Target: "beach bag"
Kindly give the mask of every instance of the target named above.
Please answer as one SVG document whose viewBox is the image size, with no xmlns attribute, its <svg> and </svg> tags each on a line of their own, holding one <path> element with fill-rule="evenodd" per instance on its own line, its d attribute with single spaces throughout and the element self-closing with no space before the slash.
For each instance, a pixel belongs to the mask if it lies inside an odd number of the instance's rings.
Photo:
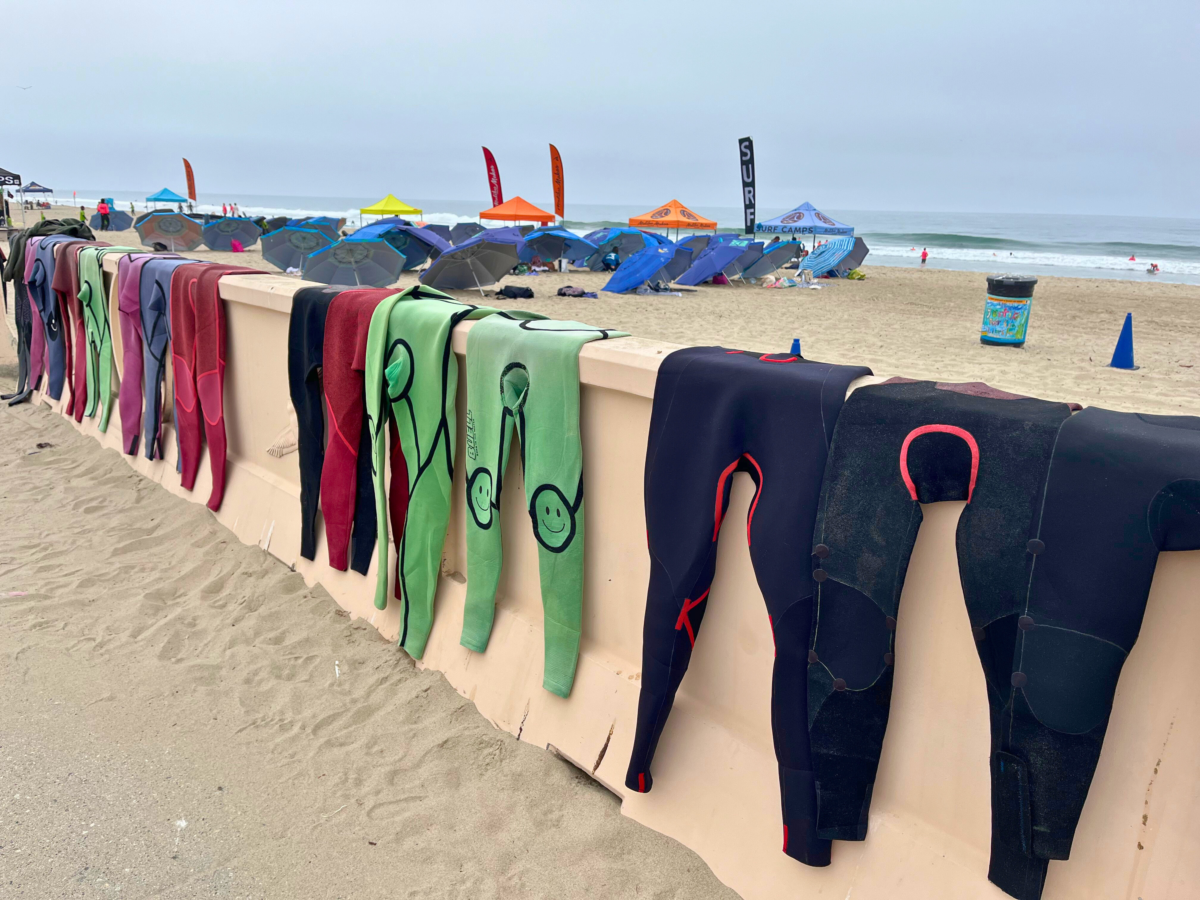
<svg viewBox="0 0 1200 900">
<path fill-rule="evenodd" d="M 498 293 L 508 299 L 530 299 L 534 298 L 534 292 L 529 288 L 521 286 L 514 286 L 510 285 L 502 288 Z"/>
</svg>

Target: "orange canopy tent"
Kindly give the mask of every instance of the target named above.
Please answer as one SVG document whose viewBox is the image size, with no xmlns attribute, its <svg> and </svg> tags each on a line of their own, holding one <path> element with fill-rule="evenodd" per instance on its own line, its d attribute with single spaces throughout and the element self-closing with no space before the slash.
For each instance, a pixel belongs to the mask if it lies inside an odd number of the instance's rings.
<svg viewBox="0 0 1200 900">
<path fill-rule="evenodd" d="M 683 228 L 707 230 L 714 230 L 718 227 L 716 222 L 700 216 L 686 207 L 677 200 L 673 199 L 670 202 L 650 212 L 629 219 L 629 226 L 637 228 Z"/>
<path fill-rule="evenodd" d="M 532 221 L 544 224 L 556 221 L 554 215 L 531 204 L 520 197 L 516 196 L 501 204 L 478 214 L 481 219 L 508 221 Z"/>
</svg>

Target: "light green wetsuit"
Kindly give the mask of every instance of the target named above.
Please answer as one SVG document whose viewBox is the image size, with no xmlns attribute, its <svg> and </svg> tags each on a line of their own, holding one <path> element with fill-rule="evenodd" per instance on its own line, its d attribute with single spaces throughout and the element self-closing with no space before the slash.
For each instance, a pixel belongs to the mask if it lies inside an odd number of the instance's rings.
<svg viewBox="0 0 1200 900">
<path fill-rule="evenodd" d="M 116 396 L 112 386 L 113 377 L 113 349 L 108 297 L 104 284 L 102 261 L 104 256 L 111 253 L 126 254 L 143 250 L 143 248 L 117 247 L 87 247 L 80 251 L 78 258 L 79 272 L 79 298 L 85 322 L 86 346 L 75 351 L 87 353 L 86 379 L 87 383 L 87 404 L 85 410 L 86 416 L 93 417 L 99 404 L 101 412 L 99 431 L 106 432 Z"/>
<path fill-rule="evenodd" d="M 432 624 L 433 603 L 449 516 L 456 435 L 455 406 L 459 370 L 451 348 L 451 333 L 459 321 L 491 315 L 495 309 L 462 304 L 435 290 L 418 285 L 382 301 L 372 316 L 368 337 L 365 373 L 365 393 L 372 448 L 372 468 L 377 510 L 379 559 L 375 607 L 386 608 L 388 588 L 388 508 L 384 479 L 388 415 L 396 422 L 408 473 L 409 496 L 407 513 L 398 555 L 398 586 L 402 604 L 400 645 L 414 658 L 422 657 Z"/>
<path fill-rule="evenodd" d="M 499 510 L 504 478 L 514 427 L 520 444 L 527 504 L 539 555 L 539 569 L 544 615 L 544 688 L 561 697 L 569 696 L 575 674 L 581 633 L 584 550 L 583 464 L 579 420 L 579 351 L 586 342 L 624 336 L 624 332 L 595 328 L 578 322 L 546 320 L 528 313 L 508 312 L 490 317 L 471 328 L 467 344 L 468 407 L 467 412 L 467 596 L 461 645 L 483 653 L 490 637 L 503 554 Z"/>
</svg>

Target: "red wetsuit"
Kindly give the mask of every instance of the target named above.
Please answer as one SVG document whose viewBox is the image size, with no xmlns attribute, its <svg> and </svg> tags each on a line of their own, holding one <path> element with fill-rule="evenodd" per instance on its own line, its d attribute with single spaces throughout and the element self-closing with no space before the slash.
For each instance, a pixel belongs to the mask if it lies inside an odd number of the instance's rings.
<svg viewBox="0 0 1200 900">
<path fill-rule="evenodd" d="M 326 450 L 321 479 L 321 503 L 331 567 L 345 571 L 348 567 L 348 552 L 357 504 L 373 508 L 374 500 L 370 479 L 360 479 L 357 469 L 361 453 L 370 458 L 369 446 L 364 443 L 365 398 L 364 391 L 366 344 L 372 314 L 381 300 L 396 293 L 394 289 L 345 290 L 331 302 L 326 320 L 323 353 L 323 382 L 331 432 Z M 397 545 L 402 534 L 408 499 L 408 478 L 404 457 L 393 427 L 390 458 L 392 476 L 389 497 L 389 510 Z M 362 559 L 356 545 L 356 563 Z M 356 570 L 365 571 L 365 567 L 356 566 Z"/>
<path fill-rule="evenodd" d="M 223 301 L 219 294 L 219 280 L 227 274 L 264 274 L 259 270 L 236 266 L 199 263 L 179 266 L 173 274 L 170 293 L 172 361 L 178 417 L 177 426 L 182 466 L 181 481 L 184 488 L 192 490 L 198 473 L 201 450 L 201 414 L 203 410 L 203 431 L 208 445 L 213 484 L 207 506 L 214 511 L 221 506 L 225 482 L 227 447 L 223 413 L 223 393 L 226 341 Z"/>
</svg>

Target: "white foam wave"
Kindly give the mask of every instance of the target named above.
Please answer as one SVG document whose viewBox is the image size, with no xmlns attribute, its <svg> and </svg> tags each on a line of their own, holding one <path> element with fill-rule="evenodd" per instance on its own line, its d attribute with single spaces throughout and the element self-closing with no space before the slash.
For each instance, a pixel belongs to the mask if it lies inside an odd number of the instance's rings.
<svg viewBox="0 0 1200 900">
<path fill-rule="evenodd" d="M 1131 261 L 1127 258 L 1093 255 L 1078 255 L 1039 251 L 995 251 L 973 248 L 940 248 L 930 246 L 930 264 L 934 266 L 939 259 L 978 263 L 1029 265 L 1122 272 L 1144 273 L 1151 262 L 1157 262 L 1163 274 L 1172 274 L 1200 276 L 1200 263 L 1175 260 L 1164 261 L 1146 257 Z M 870 255 L 919 259 L 921 249 L 874 243 L 868 239 Z"/>
</svg>

